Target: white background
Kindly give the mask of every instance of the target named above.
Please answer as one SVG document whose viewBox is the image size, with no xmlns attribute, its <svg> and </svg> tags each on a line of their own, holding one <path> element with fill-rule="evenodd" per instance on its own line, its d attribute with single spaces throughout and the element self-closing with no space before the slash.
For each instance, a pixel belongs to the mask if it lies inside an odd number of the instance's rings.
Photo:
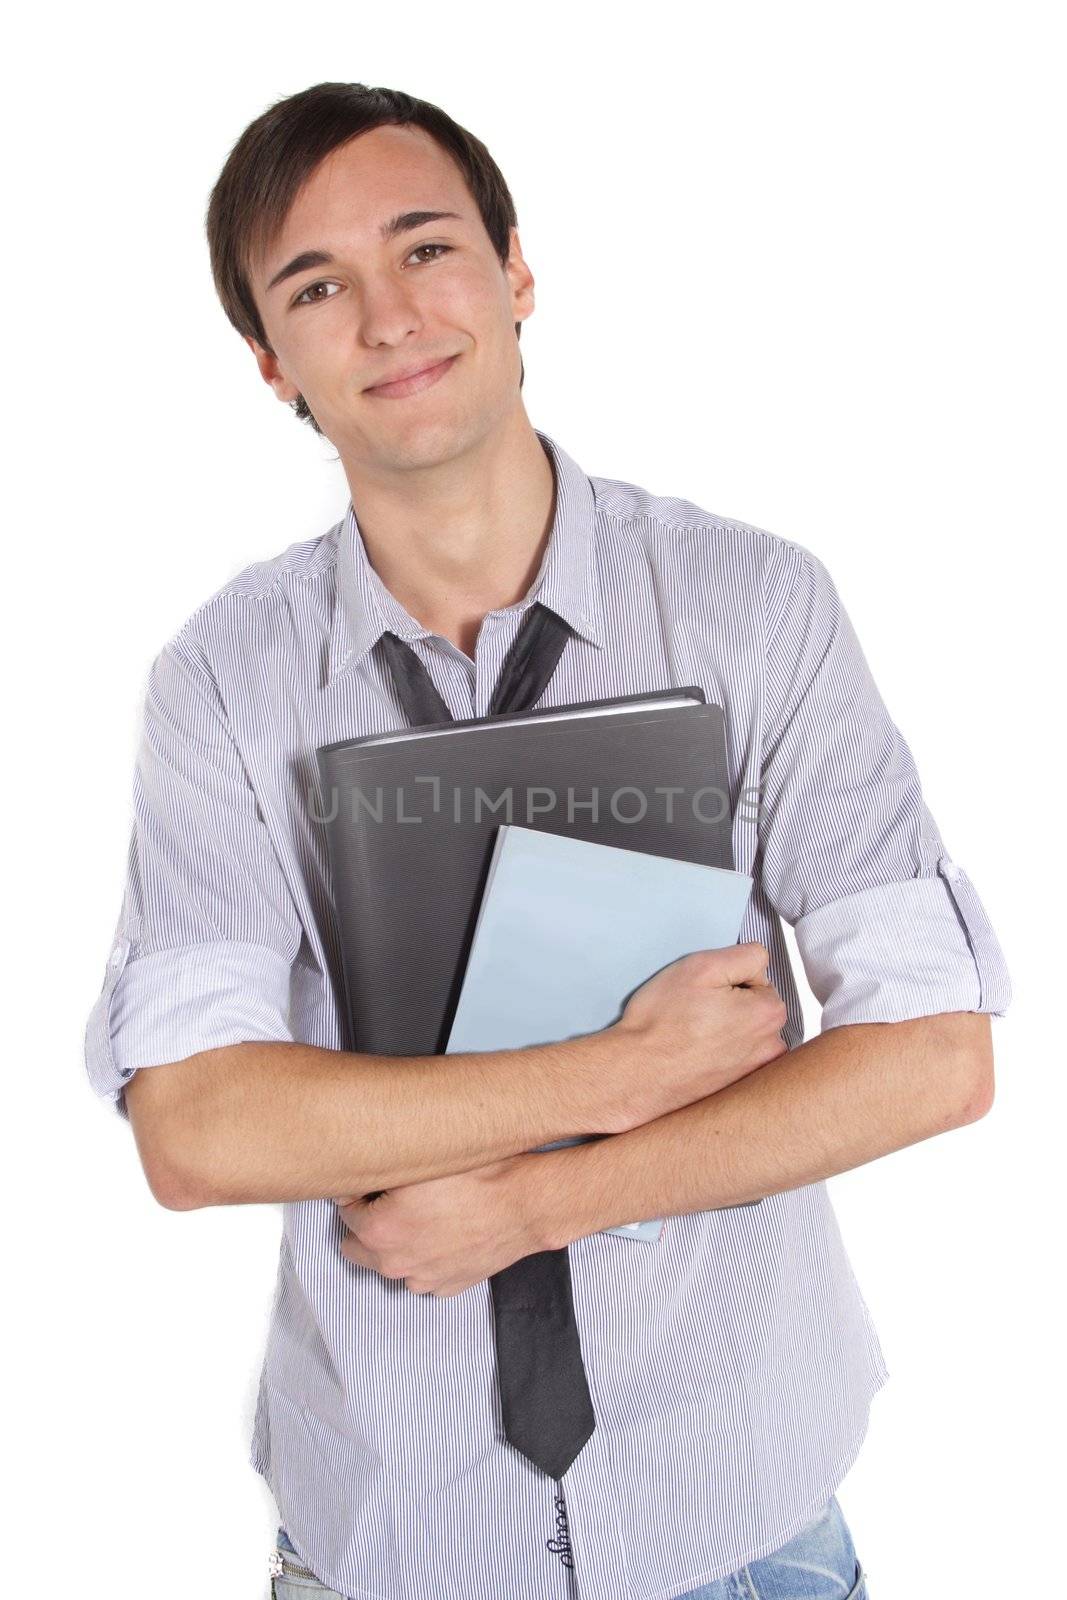
<svg viewBox="0 0 1067 1600">
<path fill-rule="evenodd" d="M 909 742 L 948 850 L 971 874 L 1009 959 L 1015 1000 L 994 1026 L 998 1098 L 988 1118 L 831 1180 L 831 1197 L 891 1370 L 859 1459 L 838 1492 L 876 1600 L 942 1595 L 991 1600 L 1047 1583 L 1062 1499 L 1062 1173 L 1060 871 L 1064 491 L 1063 57 L 1052 6 L 969 4 L 445 7 L 412 2 L 402 6 L 193 6 L 159 15 L 121 6 L 58 7 L 10 25 L 5 94 L 4 392 L 9 453 L 4 625 L 8 794 L 7 1290 L 4 1592 L 263 1600 L 276 1508 L 245 1459 L 277 1260 L 280 1206 L 166 1212 L 150 1198 L 129 1128 L 90 1091 L 81 1056 L 84 1021 L 101 985 L 123 884 L 139 706 L 151 658 L 199 603 L 247 564 L 321 533 L 342 514 L 348 493 L 334 450 L 274 399 L 214 297 L 202 224 L 208 192 L 234 140 L 272 101 L 325 78 L 389 85 L 438 103 L 487 143 L 512 189 L 538 304 L 522 333 L 527 413 L 591 474 L 624 479 L 801 541 L 829 566 L 894 720 Z"/>
</svg>

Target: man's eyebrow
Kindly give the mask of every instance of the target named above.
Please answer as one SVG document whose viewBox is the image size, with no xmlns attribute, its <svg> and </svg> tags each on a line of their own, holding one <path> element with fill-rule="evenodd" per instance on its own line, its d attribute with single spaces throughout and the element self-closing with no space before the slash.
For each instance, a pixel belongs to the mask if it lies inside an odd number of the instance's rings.
<svg viewBox="0 0 1067 1600">
<path fill-rule="evenodd" d="M 445 211 L 423 210 L 400 213 L 381 225 L 380 234 L 383 242 L 434 221 L 448 219 L 463 221 L 461 214 Z M 335 258 L 327 252 L 320 250 L 308 250 L 297 255 L 276 273 L 267 285 L 267 293 L 280 283 L 306 270 L 334 264 Z"/>
</svg>

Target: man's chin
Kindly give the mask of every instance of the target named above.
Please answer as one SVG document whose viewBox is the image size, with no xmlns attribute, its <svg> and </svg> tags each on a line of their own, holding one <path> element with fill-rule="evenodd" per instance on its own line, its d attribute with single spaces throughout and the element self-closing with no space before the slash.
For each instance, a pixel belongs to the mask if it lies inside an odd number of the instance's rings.
<svg viewBox="0 0 1067 1600">
<path fill-rule="evenodd" d="M 479 436 L 479 432 L 473 425 L 474 419 L 468 415 L 415 419 L 407 426 L 402 425 L 374 430 L 373 436 L 363 435 L 358 455 L 373 457 L 367 464 L 373 467 L 375 462 L 384 470 L 411 470 L 443 464 L 464 453 Z"/>
</svg>

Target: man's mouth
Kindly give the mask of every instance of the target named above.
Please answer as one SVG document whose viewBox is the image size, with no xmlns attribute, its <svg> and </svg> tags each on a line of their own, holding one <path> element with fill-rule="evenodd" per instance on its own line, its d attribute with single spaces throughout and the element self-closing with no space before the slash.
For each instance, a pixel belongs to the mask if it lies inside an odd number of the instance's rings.
<svg viewBox="0 0 1067 1600">
<path fill-rule="evenodd" d="M 408 376 L 404 378 L 369 387 L 364 391 L 373 396 L 384 398 L 400 398 L 418 393 L 430 387 L 446 374 L 458 359 L 458 354 Z"/>
</svg>

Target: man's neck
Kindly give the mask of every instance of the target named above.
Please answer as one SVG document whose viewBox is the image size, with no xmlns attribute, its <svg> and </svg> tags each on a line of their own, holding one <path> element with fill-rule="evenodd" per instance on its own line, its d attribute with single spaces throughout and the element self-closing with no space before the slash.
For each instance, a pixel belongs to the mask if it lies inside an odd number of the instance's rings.
<svg viewBox="0 0 1067 1600">
<path fill-rule="evenodd" d="M 556 499 L 552 462 L 523 412 L 514 428 L 430 472 L 415 472 L 385 480 L 360 475 L 352 490 L 353 507 L 370 563 L 389 591 L 421 625 L 448 639 L 472 659 L 484 615 L 523 600 L 537 576 L 551 532 Z"/>
</svg>

